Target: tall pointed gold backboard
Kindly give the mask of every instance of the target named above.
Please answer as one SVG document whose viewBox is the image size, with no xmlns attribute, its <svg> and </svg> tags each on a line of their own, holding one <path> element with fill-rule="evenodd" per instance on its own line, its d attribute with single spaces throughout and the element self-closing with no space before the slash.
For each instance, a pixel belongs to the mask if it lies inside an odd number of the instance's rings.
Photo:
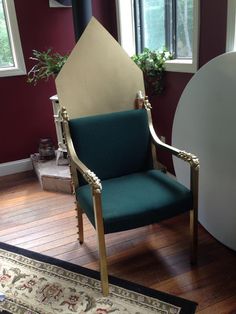
<svg viewBox="0 0 236 314">
<path fill-rule="evenodd" d="M 134 108 L 134 101 L 137 93 L 140 89 L 144 93 L 144 85 L 142 72 L 118 43 L 95 18 L 92 18 L 77 44 L 72 51 L 67 61 L 56 79 L 56 85 L 59 101 L 61 106 L 65 106 L 70 118 L 88 115 L 118 111 L 127 110 Z"/>
</svg>

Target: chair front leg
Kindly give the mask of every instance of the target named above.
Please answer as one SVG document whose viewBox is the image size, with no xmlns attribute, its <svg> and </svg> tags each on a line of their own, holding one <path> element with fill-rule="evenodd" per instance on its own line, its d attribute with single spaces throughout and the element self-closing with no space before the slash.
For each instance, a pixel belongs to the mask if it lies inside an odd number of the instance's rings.
<svg viewBox="0 0 236 314">
<path fill-rule="evenodd" d="M 78 226 L 77 224 L 78 230 L 78 239 L 81 245 L 82 243 L 83 245 L 84 240 L 84 236 L 83 219 L 83 212 L 79 205 L 79 204 L 76 200 L 75 205 L 76 203 L 77 218 Z"/>
<path fill-rule="evenodd" d="M 100 274 L 102 289 L 103 296 L 107 296 L 109 293 L 108 273 L 107 266 L 107 262 L 106 249 L 105 242 L 104 227 L 102 213 L 101 192 L 95 191 L 93 191 L 93 201 L 95 217 L 97 236 L 98 246 L 99 250 L 100 268 Z"/>
<path fill-rule="evenodd" d="M 193 209 L 191 209 L 190 214 L 190 224 L 191 244 L 191 263 L 194 264 L 197 262 L 198 241 L 198 195 L 199 175 L 199 167 L 193 167 L 192 165 L 191 170 L 191 188 L 193 195 Z"/>
<path fill-rule="evenodd" d="M 190 227 L 191 245 L 191 256 L 190 258 L 191 264 L 195 264 L 197 263 L 198 249 L 198 219 L 197 210 L 195 209 L 191 209 L 190 212 Z"/>
<path fill-rule="evenodd" d="M 77 215 L 77 217 L 76 215 L 78 225 L 77 226 L 78 230 L 77 235 L 78 233 L 78 239 L 81 245 L 84 241 L 83 220 L 83 216 L 82 218 L 83 211 L 80 206 L 76 198 L 76 190 L 78 186 L 79 185 L 78 180 L 77 170 L 75 164 L 72 162 L 70 157 L 68 153 L 71 177 L 72 191 L 75 198 L 75 204 L 76 208 L 75 208 Z"/>
</svg>

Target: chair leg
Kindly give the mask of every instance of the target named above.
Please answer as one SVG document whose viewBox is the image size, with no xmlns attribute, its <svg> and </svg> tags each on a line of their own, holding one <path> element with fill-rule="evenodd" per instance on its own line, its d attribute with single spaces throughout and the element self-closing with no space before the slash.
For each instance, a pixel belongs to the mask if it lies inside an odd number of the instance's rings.
<svg viewBox="0 0 236 314">
<path fill-rule="evenodd" d="M 100 274 L 102 290 L 103 296 L 106 297 L 109 293 L 109 286 L 108 277 L 107 262 L 106 249 L 105 242 L 104 227 L 102 213 L 101 195 L 98 193 L 94 193 L 93 198 L 95 214 L 97 237 L 99 251 L 100 267 Z"/>
<path fill-rule="evenodd" d="M 98 242 L 99 248 L 100 266 L 100 273 L 102 289 L 103 296 L 106 297 L 109 293 L 108 273 L 107 266 L 107 260 L 105 242 L 105 238 L 104 233 L 99 230 L 97 230 Z"/>
<path fill-rule="evenodd" d="M 78 239 L 81 245 L 82 243 L 83 245 L 84 240 L 84 236 L 83 223 L 83 212 L 79 205 L 77 201 L 75 202 L 76 206 L 77 215 L 78 225 L 78 237 L 79 235 Z"/>
<path fill-rule="evenodd" d="M 198 220 L 197 209 L 191 209 L 190 212 L 190 226 L 191 244 L 191 264 L 196 264 L 197 262 L 198 241 Z"/>
<path fill-rule="evenodd" d="M 198 240 L 198 199 L 199 179 L 199 162 L 196 162 L 198 163 L 192 165 L 191 168 L 191 177 L 190 175 L 191 188 L 193 195 L 193 209 L 190 210 L 190 224 L 191 244 L 191 262 L 192 264 L 196 264 L 197 260 Z"/>
</svg>

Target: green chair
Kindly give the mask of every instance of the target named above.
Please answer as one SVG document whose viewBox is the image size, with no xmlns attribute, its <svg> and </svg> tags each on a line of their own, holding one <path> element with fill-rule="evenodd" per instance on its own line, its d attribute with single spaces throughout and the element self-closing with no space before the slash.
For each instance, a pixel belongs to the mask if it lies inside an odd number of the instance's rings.
<svg viewBox="0 0 236 314">
<path fill-rule="evenodd" d="M 96 230 L 99 248 L 101 283 L 104 296 L 109 293 L 105 238 L 105 234 L 132 229 L 159 222 L 190 210 L 191 258 L 191 263 L 196 262 L 197 254 L 197 222 L 199 161 L 195 156 L 170 146 L 160 141 L 153 128 L 150 104 L 146 98 L 143 109 L 123 111 L 84 117 L 69 120 L 66 109 L 62 108 L 63 124 L 65 138 L 67 145 L 78 214 L 79 242 L 84 243 L 82 213 L 85 213 Z M 156 160 L 156 152 L 154 148 L 162 149 L 188 162 L 191 168 L 191 189 L 187 188 L 162 171 L 155 168 Z"/>
</svg>

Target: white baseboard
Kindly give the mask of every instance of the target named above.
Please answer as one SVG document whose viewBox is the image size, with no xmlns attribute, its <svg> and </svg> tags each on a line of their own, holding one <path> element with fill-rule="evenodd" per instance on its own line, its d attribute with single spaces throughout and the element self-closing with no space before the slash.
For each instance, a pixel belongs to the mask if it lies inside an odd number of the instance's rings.
<svg viewBox="0 0 236 314">
<path fill-rule="evenodd" d="M 3 176 L 9 175 L 22 172 L 29 171 L 33 169 L 32 163 L 30 158 L 25 159 L 19 160 L 3 163 L 0 164 L 0 177 Z"/>
</svg>

